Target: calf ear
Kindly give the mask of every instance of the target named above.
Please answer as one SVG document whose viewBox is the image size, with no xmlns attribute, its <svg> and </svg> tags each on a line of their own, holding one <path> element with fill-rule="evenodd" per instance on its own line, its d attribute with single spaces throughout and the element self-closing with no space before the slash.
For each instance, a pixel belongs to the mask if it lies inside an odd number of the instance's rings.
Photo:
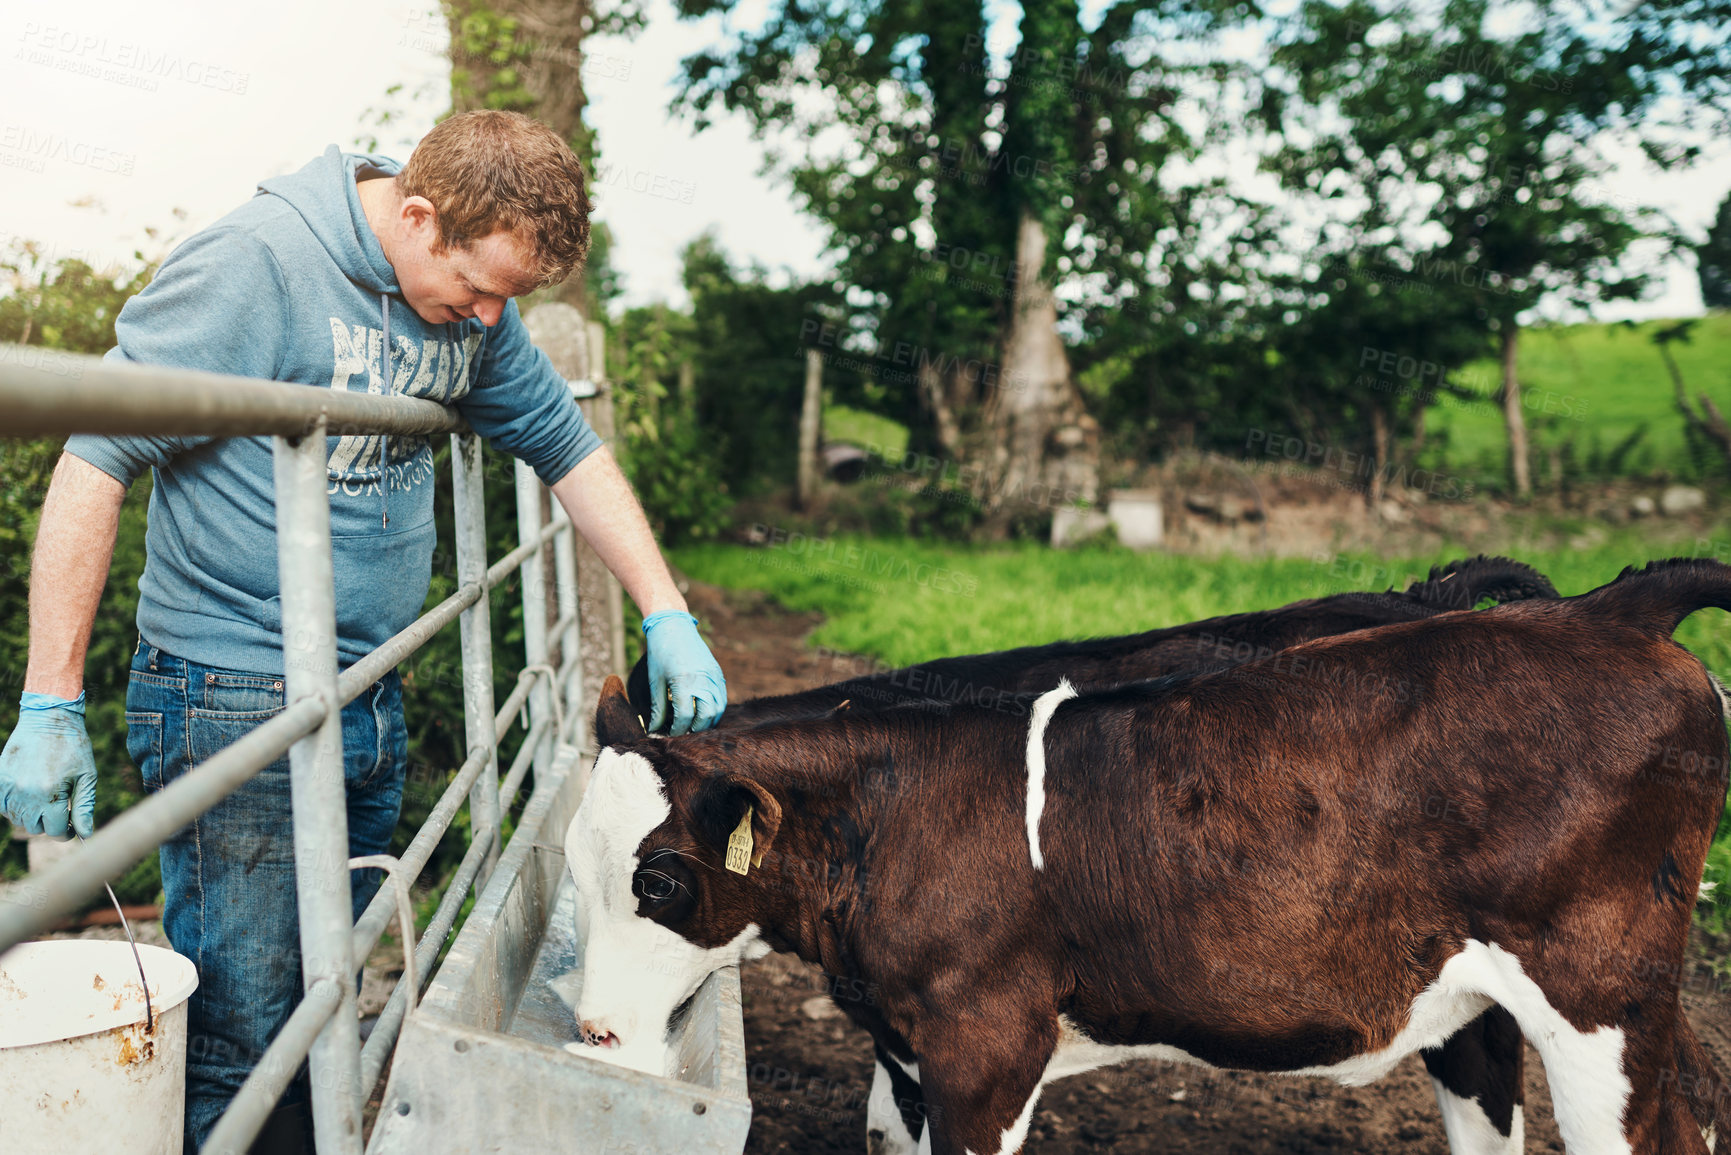
<svg viewBox="0 0 1731 1155">
<path fill-rule="evenodd" d="M 595 734 L 599 746 L 604 747 L 626 743 L 645 736 L 645 730 L 624 691 L 624 684 L 617 675 L 609 675 L 603 685 L 596 710 Z"/>
<path fill-rule="evenodd" d="M 729 838 L 738 826 L 748 806 L 752 808 L 751 822 L 753 839 L 752 858 L 757 859 L 767 851 L 778 834 L 782 817 L 782 806 L 768 789 L 754 779 L 741 775 L 727 775 L 710 781 L 697 797 L 694 809 L 695 828 L 709 845 L 719 853 L 725 853 Z"/>
<path fill-rule="evenodd" d="M 632 668 L 626 680 L 626 693 L 632 708 L 636 716 L 646 721 L 653 716 L 650 680 L 647 670 L 647 654 L 639 658 Z M 671 725 L 671 711 L 668 711 L 668 718 Z"/>
</svg>

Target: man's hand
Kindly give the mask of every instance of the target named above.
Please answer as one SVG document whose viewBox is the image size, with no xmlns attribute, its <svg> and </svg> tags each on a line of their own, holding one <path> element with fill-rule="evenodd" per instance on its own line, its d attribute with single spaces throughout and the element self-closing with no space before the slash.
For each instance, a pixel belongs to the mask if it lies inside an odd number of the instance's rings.
<svg viewBox="0 0 1731 1155">
<path fill-rule="evenodd" d="M 726 707 L 726 686 L 721 668 L 696 631 L 696 618 L 684 611 L 666 610 L 647 616 L 642 627 L 647 639 L 652 708 L 649 730 L 658 733 L 671 699 L 673 715 L 670 735 L 706 730 L 720 718 Z"/>
<path fill-rule="evenodd" d="M 21 698 L 19 720 L 0 755 L 0 811 L 27 834 L 46 834 L 66 841 L 74 831 L 82 838 L 94 834 L 94 808 L 97 778 L 92 749 L 84 723 L 84 694 L 71 701 L 51 695 L 25 692 Z"/>
</svg>

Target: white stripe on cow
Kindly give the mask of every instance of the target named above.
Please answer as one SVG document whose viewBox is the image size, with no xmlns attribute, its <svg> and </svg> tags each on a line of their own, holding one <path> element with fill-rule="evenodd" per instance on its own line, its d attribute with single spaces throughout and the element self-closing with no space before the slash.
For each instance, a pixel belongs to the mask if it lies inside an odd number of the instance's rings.
<svg viewBox="0 0 1731 1155">
<path fill-rule="evenodd" d="M 1026 805 L 1026 822 L 1031 862 L 1036 871 L 1044 868 L 1043 856 L 1040 847 L 1038 829 L 1045 801 L 1044 780 L 1046 764 L 1043 744 L 1046 729 L 1058 705 L 1063 701 L 1077 696 L 1077 692 L 1066 677 L 1061 679 L 1057 687 L 1039 697 L 1034 704 L 1027 742 L 1026 763 L 1028 778 Z"/>
</svg>

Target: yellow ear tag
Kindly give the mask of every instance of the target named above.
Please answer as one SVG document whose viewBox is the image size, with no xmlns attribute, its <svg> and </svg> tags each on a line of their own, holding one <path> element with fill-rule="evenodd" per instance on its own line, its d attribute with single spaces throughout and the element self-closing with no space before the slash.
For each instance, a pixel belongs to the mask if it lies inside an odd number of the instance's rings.
<svg viewBox="0 0 1731 1155">
<path fill-rule="evenodd" d="M 753 864 L 752 851 L 754 843 L 751 826 L 753 808 L 748 806 L 739 824 L 729 837 L 725 861 L 725 865 L 728 870 L 743 875 L 747 874 L 749 865 Z M 761 864 L 760 856 L 754 864 Z"/>
</svg>

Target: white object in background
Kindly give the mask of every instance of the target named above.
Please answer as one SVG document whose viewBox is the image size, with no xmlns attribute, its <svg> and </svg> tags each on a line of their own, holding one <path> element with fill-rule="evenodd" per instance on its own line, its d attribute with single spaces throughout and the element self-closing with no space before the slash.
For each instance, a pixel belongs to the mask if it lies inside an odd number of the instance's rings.
<svg viewBox="0 0 1731 1155">
<path fill-rule="evenodd" d="M 1118 542 L 1132 549 L 1149 549 L 1161 544 L 1163 537 L 1163 513 L 1160 493 L 1156 490 L 1115 490 L 1109 494 L 1107 512 L 1117 534 Z"/>
</svg>

